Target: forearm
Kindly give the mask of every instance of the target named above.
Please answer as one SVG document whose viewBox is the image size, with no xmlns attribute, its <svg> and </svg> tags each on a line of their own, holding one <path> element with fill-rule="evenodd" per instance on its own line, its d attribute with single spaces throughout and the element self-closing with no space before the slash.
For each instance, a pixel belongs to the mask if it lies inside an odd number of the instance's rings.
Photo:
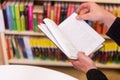
<svg viewBox="0 0 120 80">
<path fill-rule="evenodd" d="M 106 34 L 112 39 L 120 46 L 120 18 L 116 18 L 111 26 Z"/>
<path fill-rule="evenodd" d="M 88 80 L 108 80 L 106 76 L 105 77 L 104 72 L 103 74 L 100 70 L 96 69 L 92 69 L 88 71 L 86 75 Z"/>
</svg>

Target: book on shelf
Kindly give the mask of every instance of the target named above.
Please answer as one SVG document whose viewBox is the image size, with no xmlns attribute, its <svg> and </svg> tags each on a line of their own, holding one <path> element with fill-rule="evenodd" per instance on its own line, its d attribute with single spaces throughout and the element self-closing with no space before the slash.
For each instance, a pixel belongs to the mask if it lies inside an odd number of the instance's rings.
<svg viewBox="0 0 120 80">
<path fill-rule="evenodd" d="M 28 59 L 34 60 L 32 59 L 34 59 L 33 56 L 31 47 L 29 41 L 30 43 L 29 38 L 30 37 L 24 36 L 23 38 L 25 49 L 25 50 L 27 54 Z"/>
<path fill-rule="evenodd" d="M 1 18 L 0 24 L 0 28 L 1 26 L 0 32 L 4 32 L 5 30 L 5 29 L 4 25 L 5 27 L 4 23 L 3 12 L 1 8 L 1 3 L 0 5 L 0 20 Z"/>
<path fill-rule="evenodd" d="M 77 59 L 77 53 L 80 51 L 85 52 L 86 55 L 90 55 L 89 54 L 94 52 L 100 48 L 101 46 L 102 48 L 102 44 L 105 40 L 104 38 L 100 36 L 97 32 L 88 25 L 85 21 L 81 20 L 77 20 L 76 18 L 77 14 L 75 13 L 72 14 L 66 19 L 61 23 L 58 25 L 53 21 L 47 18 L 46 18 L 43 20 L 45 24 L 41 24 L 37 26 L 53 41 L 68 58 L 73 59 Z"/>
</svg>

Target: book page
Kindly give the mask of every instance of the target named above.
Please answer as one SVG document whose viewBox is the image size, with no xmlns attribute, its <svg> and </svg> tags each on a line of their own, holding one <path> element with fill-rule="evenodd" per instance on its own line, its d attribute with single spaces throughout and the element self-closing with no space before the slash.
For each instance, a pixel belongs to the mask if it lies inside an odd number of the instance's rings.
<svg viewBox="0 0 120 80">
<path fill-rule="evenodd" d="M 49 34 L 51 34 L 55 40 L 55 43 L 58 43 L 56 45 L 60 45 L 58 46 L 67 55 L 67 57 L 72 59 L 77 59 L 77 57 L 76 54 L 73 54 L 73 53 L 77 53 L 77 51 L 76 48 L 72 44 L 70 44 L 70 42 L 68 42 L 68 40 L 66 39 L 66 36 L 64 36 L 64 34 L 61 34 L 61 31 L 58 29 L 58 26 L 52 20 L 49 19 L 44 19 L 45 24 L 46 23 L 46 27 L 47 29 L 46 30 L 48 30 L 50 32 Z M 44 31 L 45 32 L 45 31 Z M 51 40 L 52 40 L 52 39 Z M 72 55 L 71 55 L 72 54 Z"/>
<path fill-rule="evenodd" d="M 104 38 L 103 38 L 94 30 L 84 21 L 82 20 L 77 20 L 76 18 L 77 14 L 75 13 L 73 13 L 73 14 L 61 23 L 58 27 L 62 33 L 63 34 L 68 37 L 67 38 L 71 43 L 72 41 L 72 44 L 78 49 L 76 50 L 82 51 L 86 53 L 86 55 L 88 55 L 93 52 L 95 51 L 98 46 L 101 46 L 101 42 L 102 43 L 104 42 Z"/>
<path fill-rule="evenodd" d="M 57 41 L 49 30 L 45 24 L 41 24 L 37 26 L 46 34 L 48 38 L 52 40 L 60 49 L 64 52 L 64 51 Z"/>
<path fill-rule="evenodd" d="M 77 53 L 80 51 L 85 52 L 86 55 L 88 55 L 93 52 L 99 49 L 102 45 L 100 45 L 104 42 L 104 38 L 103 38 L 95 31 L 84 21 L 80 21 L 75 18 L 77 15 L 78 14 L 74 13 L 72 15 L 65 20 L 58 26 L 55 24 L 55 22 L 49 19 L 48 18 L 44 19 L 44 21 L 46 25 L 44 28 L 45 29 L 42 29 L 45 34 L 61 49 L 65 54 L 68 58 L 73 59 L 77 59 Z"/>
</svg>

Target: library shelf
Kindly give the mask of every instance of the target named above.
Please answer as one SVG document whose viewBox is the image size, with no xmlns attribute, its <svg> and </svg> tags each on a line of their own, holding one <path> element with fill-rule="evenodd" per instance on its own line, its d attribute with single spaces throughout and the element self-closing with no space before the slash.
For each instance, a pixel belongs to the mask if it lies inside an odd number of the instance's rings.
<svg viewBox="0 0 120 80">
<path fill-rule="evenodd" d="M 41 1 L 59 1 L 68 2 L 90 2 L 103 3 L 116 4 L 120 4 L 120 0 L 41 0 Z M 38 0 L 35 1 L 40 1 Z"/>
<path fill-rule="evenodd" d="M 33 36 L 45 36 L 45 34 L 41 32 L 28 31 L 14 31 L 6 30 L 5 33 L 7 35 L 20 35 Z"/>
<path fill-rule="evenodd" d="M 64 66 L 69 67 L 73 65 L 69 62 L 60 61 L 56 61 L 44 60 L 37 60 L 23 59 L 11 59 L 7 62 L 10 64 L 21 64 L 34 65 L 38 65 L 51 66 Z"/>
<path fill-rule="evenodd" d="M 72 67 L 72 64 L 70 62 L 58 61 L 43 60 L 36 60 L 22 59 L 12 59 L 8 60 L 7 55 L 5 40 L 5 36 L 8 35 L 16 35 L 25 36 L 23 35 L 28 36 L 38 36 L 42 37 L 40 36 L 45 36 L 45 34 L 41 32 L 26 31 L 14 31 L 6 30 L 4 33 L 0 34 L 1 39 L 2 49 L 4 51 L 2 51 L 4 59 L 4 63 L 7 64 L 19 64 L 34 65 L 38 65 L 53 66 L 61 66 Z M 88 2 L 93 2 L 105 4 L 120 4 L 120 0 L 34 0 L 37 1 L 51 1 L 55 2 L 53 1 L 58 2 L 86 2 L 90 1 Z M 107 64 L 95 63 L 97 67 L 102 68 L 109 68 L 116 69 L 120 69 L 120 63 L 116 64 Z M 100 35 L 106 39 L 110 39 L 108 36 L 102 35 Z"/>
<path fill-rule="evenodd" d="M 96 63 L 96 66 L 100 68 L 104 68 L 111 69 L 120 69 L 120 64 L 114 63 L 104 64 L 100 63 Z"/>
<path fill-rule="evenodd" d="M 58 61 L 42 60 L 36 60 L 22 59 L 11 59 L 7 62 L 10 64 L 18 64 L 31 65 L 36 65 L 49 66 L 57 66 L 68 67 L 72 67 L 72 64 L 70 62 Z M 107 64 L 97 63 L 95 63 L 98 68 L 102 68 L 113 69 L 120 69 L 120 64 L 111 63 Z"/>
</svg>

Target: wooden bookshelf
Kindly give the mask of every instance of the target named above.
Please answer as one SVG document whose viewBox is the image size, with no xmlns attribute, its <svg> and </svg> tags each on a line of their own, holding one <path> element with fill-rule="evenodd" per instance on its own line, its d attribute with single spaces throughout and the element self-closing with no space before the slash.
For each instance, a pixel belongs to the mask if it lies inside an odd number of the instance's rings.
<svg viewBox="0 0 120 80">
<path fill-rule="evenodd" d="M 41 32 L 27 31 L 14 31 L 6 30 L 4 33 L 3 32 L 1 37 L 2 39 L 1 38 L 2 42 L 1 40 L 2 44 L 1 42 L 3 50 L 4 62 L 6 64 L 20 64 L 33 65 L 37 65 L 52 66 L 61 66 L 72 67 L 72 64 L 68 62 L 58 61 L 43 60 L 36 60 L 22 59 L 12 59 L 8 60 L 7 55 L 6 49 L 5 38 L 6 35 L 16 35 L 25 36 L 23 35 L 28 36 L 45 36 L 45 34 Z M 37 1 L 51 1 L 66 2 L 89 2 L 87 1 L 92 2 L 102 3 L 111 4 L 120 4 L 120 0 L 34 0 Z M 120 69 L 120 64 L 104 64 L 96 63 L 96 66 L 100 68 L 109 68 L 116 69 Z M 111 39 L 107 36 L 103 35 L 100 36 L 102 36 L 106 39 L 110 39 L 109 40 Z"/>
<path fill-rule="evenodd" d="M 5 33 L 7 35 L 22 35 L 35 36 L 44 36 L 46 35 L 42 32 L 38 32 L 30 31 L 23 31 L 17 32 L 19 31 L 14 31 L 6 30 Z M 110 39 L 108 36 L 104 35 L 101 34 L 101 36 L 105 38 L 106 39 Z"/>
<path fill-rule="evenodd" d="M 36 60 L 22 59 L 12 59 L 8 61 L 10 65 L 11 64 L 23 64 L 32 65 L 36 65 L 49 66 L 57 66 L 68 67 L 72 67 L 72 64 L 70 62 L 58 61 L 42 60 Z M 115 69 L 119 69 L 120 68 L 120 64 L 113 64 L 115 63 L 112 64 L 108 63 L 110 64 L 106 64 L 96 63 L 96 66 L 99 68 L 104 68 Z"/>
<path fill-rule="evenodd" d="M 115 69 L 120 69 L 120 64 L 114 64 L 116 63 L 111 64 L 113 63 L 109 64 L 106 64 L 96 63 L 96 66 L 100 68 L 104 68 Z"/>
<path fill-rule="evenodd" d="M 41 32 L 28 31 L 13 31 L 7 30 L 6 29 L 5 34 L 12 35 L 22 35 L 35 36 L 45 36 L 45 34 Z"/>
<path fill-rule="evenodd" d="M 11 59 L 7 62 L 9 62 L 9 64 L 23 64 L 36 65 L 42 65 L 47 66 L 45 65 L 50 66 L 69 66 L 69 67 L 73 65 L 69 62 L 60 61 L 56 61 L 44 60 L 36 60 L 22 59 Z"/>
</svg>

